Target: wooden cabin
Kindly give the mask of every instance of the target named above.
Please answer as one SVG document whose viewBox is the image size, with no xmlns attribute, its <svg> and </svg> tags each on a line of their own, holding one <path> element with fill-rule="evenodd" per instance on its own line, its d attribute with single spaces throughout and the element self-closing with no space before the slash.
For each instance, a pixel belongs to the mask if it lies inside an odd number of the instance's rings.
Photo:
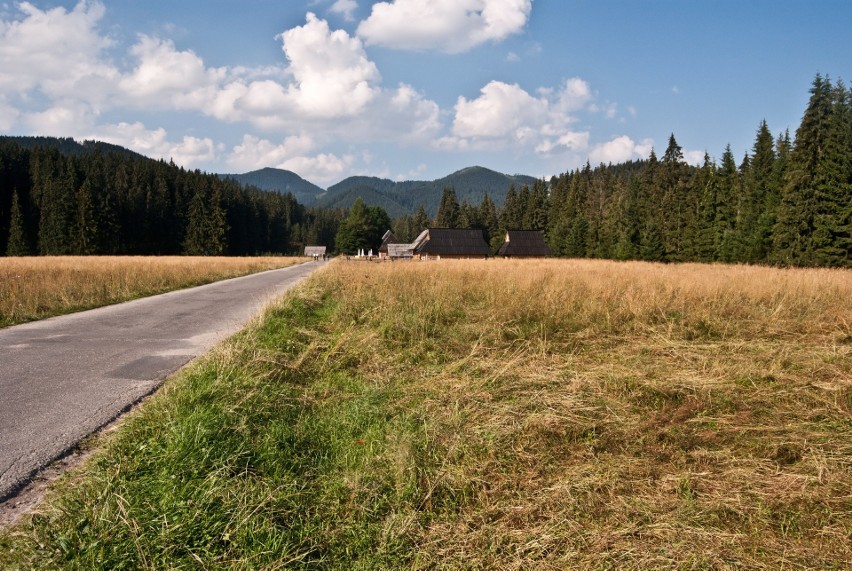
<svg viewBox="0 0 852 571">
<path fill-rule="evenodd" d="M 393 243 L 387 245 L 387 258 L 391 260 L 404 259 L 411 260 L 414 256 L 413 244 Z"/>
<path fill-rule="evenodd" d="M 543 232 L 536 230 L 507 230 L 504 243 L 498 251 L 497 256 L 509 258 L 538 258 L 551 256 L 551 252 L 544 239 Z"/>
<path fill-rule="evenodd" d="M 326 253 L 326 246 L 305 246 L 304 256 L 313 258 L 313 260 L 325 259 Z"/>
<path fill-rule="evenodd" d="M 397 244 L 398 241 L 390 229 L 382 236 L 382 242 L 378 250 L 378 255 L 379 259 L 387 259 L 391 257 L 389 254 L 389 246 L 393 244 Z"/>
<path fill-rule="evenodd" d="M 433 259 L 450 258 L 454 259 L 487 258 L 490 252 L 489 246 L 485 240 L 481 229 L 428 228 L 422 232 L 412 244 L 414 255 L 420 259 Z"/>
</svg>

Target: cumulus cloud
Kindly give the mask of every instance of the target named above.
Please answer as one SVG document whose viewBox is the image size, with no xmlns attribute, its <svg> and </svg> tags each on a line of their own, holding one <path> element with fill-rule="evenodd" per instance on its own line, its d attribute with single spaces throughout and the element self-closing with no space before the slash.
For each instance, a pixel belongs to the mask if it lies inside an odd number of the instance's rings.
<svg viewBox="0 0 852 571">
<path fill-rule="evenodd" d="M 450 53 L 459 53 L 490 41 L 498 41 L 522 31 L 528 20 L 533 0 L 394 0 L 373 4 L 371 15 L 358 26 L 357 33 L 369 45 L 376 45 L 405 50 L 435 50 Z"/>
<path fill-rule="evenodd" d="M 350 21 L 354 20 L 353 12 L 359 7 L 355 0 L 337 0 L 330 8 L 331 13 L 337 13 L 342 14 L 345 20 Z"/>
<path fill-rule="evenodd" d="M 225 76 L 225 70 L 210 69 L 206 67 L 202 59 L 191 51 L 178 51 L 173 42 L 143 35 L 131 49 L 131 54 L 135 56 L 138 62 L 135 68 L 118 82 L 118 86 L 126 100 L 149 106 L 186 108 L 206 104 L 210 92 Z"/>
<path fill-rule="evenodd" d="M 282 34 L 285 54 L 290 63 L 289 69 L 296 81 L 289 86 L 288 92 L 302 111 L 324 117 L 333 117 L 356 114 L 377 94 L 375 84 L 381 79 L 377 67 L 367 57 L 360 40 L 350 36 L 343 30 L 331 31 L 327 22 L 318 18 L 309 12 L 304 26 L 291 29 Z"/>
<path fill-rule="evenodd" d="M 30 131 L 48 136 L 60 136 L 77 135 L 94 123 L 94 116 L 89 107 L 81 103 L 72 101 L 61 102 L 41 111 L 37 111 L 21 114 L 21 121 Z"/>
<path fill-rule="evenodd" d="M 174 160 L 175 163 L 188 168 L 194 168 L 205 164 L 215 158 L 217 150 L 215 143 L 209 138 L 199 138 L 191 136 L 184 136 L 179 141 L 170 140 L 165 128 L 149 129 L 141 122 L 128 123 L 123 122 L 116 124 L 96 127 L 91 133 L 82 138 L 95 139 L 126 147 L 146 156 L 168 160 Z"/>
<path fill-rule="evenodd" d="M 704 163 L 706 151 L 692 150 L 684 152 L 684 161 L 689 164 L 695 166 L 702 166 Z"/>
<path fill-rule="evenodd" d="M 0 20 L 0 93 L 24 93 L 32 89 L 39 89 L 49 96 L 61 96 L 70 92 L 83 93 L 95 99 L 105 83 L 113 82 L 118 73 L 115 68 L 103 59 L 103 51 L 113 44 L 109 39 L 98 34 L 97 25 L 104 15 L 106 8 L 99 2 L 80 2 L 71 12 L 59 7 L 42 11 L 26 1 L 18 5 L 18 19 L 7 21 Z"/>
<path fill-rule="evenodd" d="M 538 89 L 538 96 L 534 96 L 516 84 L 493 81 L 481 89 L 479 97 L 469 100 L 460 96 L 455 106 L 455 116 L 452 127 L 452 136 L 441 138 L 436 144 L 437 148 L 463 150 L 510 148 L 529 148 L 540 154 L 548 155 L 567 151 L 582 152 L 588 148 L 589 132 L 572 130 L 569 126 L 576 120 L 568 111 L 578 109 L 591 98 L 591 93 L 585 81 L 575 78 L 565 82 L 560 90 L 555 92 L 551 89 Z"/>
<path fill-rule="evenodd" d="M 589 161 L 594 164 L 614 164 L 640 158 L 647 158 L 653 145 L 653 140 L 647 139 L 637 144 L 628 136 L 623 135 L 611 140 L 597 145 L 589 152 Z"/>
<path fill-rule="evenodd" d="M 279 143 L 245 134 L 241 144 L 236 146 L 227 158 L 228 165 L 237 172 L 249 171 L 265 167 L 272 167 L 290 170 L 316 183 L 322 184 L 339 180 L 344 177 L 347 170 L 353 165 L 355 157 L 351 155 L 338 156 L 332 153 L 315 152 L 318 144 L 308 135 L 296 135 L 287 137 Z"/>
</svg>

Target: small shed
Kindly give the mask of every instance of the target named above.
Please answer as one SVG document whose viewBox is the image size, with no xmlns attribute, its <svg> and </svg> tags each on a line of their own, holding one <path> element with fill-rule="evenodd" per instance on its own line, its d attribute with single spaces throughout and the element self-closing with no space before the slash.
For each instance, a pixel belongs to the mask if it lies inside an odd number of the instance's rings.
<svg viewBox="0 0 852 571">
<path fill-rule="evenodd" d="M 412 245 L 414 254 L 422 259 L 437 258 L 487 258 L 490 252 L 489 247 L 485 240 L 481 229 L 428 228 L 419 235 Z"/>
<path fill-rule="evenodd" d="M 325 259 L 326 253 L 326 246 L 306 246 L 305 249 L 304 256 L 313 258 L 315 260 L 321 259 Z"/>
<path fill-rule="evenodd" d="M 551 252 L 544 239 L 543 232 L 536 230 L 508 230 L 503 244 L 496 255 L 509 258 L 538 258 L 551 256 Z"/>
<path fill-rule="evenodd" d="M 414 256 L 413 244 L 393 243 L 387 245 L 387 258 L 391 260 L 402 259 L 412 259 Z"/>
</svg>

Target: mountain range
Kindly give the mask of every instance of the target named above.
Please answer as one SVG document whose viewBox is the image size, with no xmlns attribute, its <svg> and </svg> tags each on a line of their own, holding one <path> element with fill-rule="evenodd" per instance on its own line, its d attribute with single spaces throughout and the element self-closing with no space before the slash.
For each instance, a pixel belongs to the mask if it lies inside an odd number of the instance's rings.
<svg viewBox="0 0 852 571">
<path fill-rule="evenodd" d="M 303 179 L 291 171 L 269 168 L 238 175 L 219 175 L 230 178 L 246 185 L 252 185 L 264 190 L 291 192 L 302 205 L 324 208 L 350 208 L 359 197 L 368 205 L 379 206 L 385 209 L 391 217 L 415 213 L 421 203 L 430 216 L 434 216 L 438 208 L 444 188 L 453 187 L 459 202 L 465 201 L 478 206 L 486 192 L 497 206 L 502 206 L 509 187 L 513 185 L 519 190 L 524 185 L 531 186 L 537 181 L 534 177 L 523 175 L 506 175 L 477 165 L 460 170 L 442 178 L 430 181 L 395 181 L 375 177 L 359 176 L 349 177 L 325 190 Z"/>
<path fill-rule="evenodd" d="M 266 168 L 242 174 L 218 174 L 220 178 L 232 179 L 245 186 L 252 186 L 262 190 L 293 194 L 297 201 L 305 206 L 331 209 L 351 207 L 359 196 L 367 205 L 383 207 L 391 217 L 415 213 L 422 203 L 429 216 L 434 216 L 438 208 L 444 188 L 452 186 L 460 203 L 466 201 L 472 205 L 478 205 L 486 192 L 498 207 L 502 206 L 509 187 L 513 185 L 519 190 L 524 185 L 531 186 L 537 181 L 534 177 L 523 175 L 507 175 L 479 166 L 473 166 L 458 171 L 439 179 L 430 181 L 396 181 L 375 177 L 353 176 L 324 189 L 287 170 L 272 168 Z M 94 141 L 78 142 L 71 138 L 0 136 L 0 143 L 8 142 L 29 148 L 40 147 L 56 148 L 62 155 L 81 155 L 95 152 L 116 153 L 142 158 L 139 154 L 120 146 Z"/>
</svg>

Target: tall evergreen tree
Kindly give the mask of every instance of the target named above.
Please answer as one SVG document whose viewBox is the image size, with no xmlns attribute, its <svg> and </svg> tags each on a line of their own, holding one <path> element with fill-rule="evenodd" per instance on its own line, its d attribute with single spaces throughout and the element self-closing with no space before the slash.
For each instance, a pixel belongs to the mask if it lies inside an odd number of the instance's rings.
<svg viewBox="0 0 852 571">
<path fill-rule="evenodd" d="M 44 255 L 63 255 L 71 253 L 72 245 L 72 232 L 75 209 L 75 192 L 77 184 L 77 177 L 74 163 L 70 158 L 66 163 L 65 170 L 62 176 L 57 179 L 47 178 L 41 190 L 42 198 L 38 240 L 40 253 Z"/>
<path fill-rule="evenodd" d="M 455 191 L 452 187 L 445 187 L 443 190 L 440 205 L 435 217 L 434 226 L 446 228 L 458 228 L 460 223 L 460 206 L 457 199 Z"/>
<path fill-rule="evenodd" d="M 775 261 L 783 264 L 808 265 L 813 264 L 813 237 L 816 214 L 816 186 L 820 184 L 818 177 L 827 138 L 827 131 L 832 111 L 832 88 L 829 80 L 817 74 L 810 90 L 811 95 L 801 123 L 798 128 L 778 212 L 778 217 L 773 233 L 773 241 Z"/>
<path fill-rule="evenodd" d="M 737 242 L 736 258 L 741 262 L 754 263 L 765 261 L 771 250 L 771 232 L 774 225 L 775 211 L 780 198 L 780 182 L 777 178 L 776 157 L 773 137 L 764 119 L 759 126 L 751 156 L 743 170 L 742 191 L 740 197 L 736 230 Z"/>
<path fill-rule="evenodd" d="M 420 234 L 420 233 L 431 225 L 431 221 L 422 202 L 420 203 L 412 221 L 412 229 L 415 236 Z"/>
<path fill-rule="evenodd" d="M 25 256 L 33 254 L 29 238 L 22 206 L 17 189 L 13 190 L 10 216 L 9 235 L 6 248 L 6 255 L 11 256 Z"/>
</svg>

